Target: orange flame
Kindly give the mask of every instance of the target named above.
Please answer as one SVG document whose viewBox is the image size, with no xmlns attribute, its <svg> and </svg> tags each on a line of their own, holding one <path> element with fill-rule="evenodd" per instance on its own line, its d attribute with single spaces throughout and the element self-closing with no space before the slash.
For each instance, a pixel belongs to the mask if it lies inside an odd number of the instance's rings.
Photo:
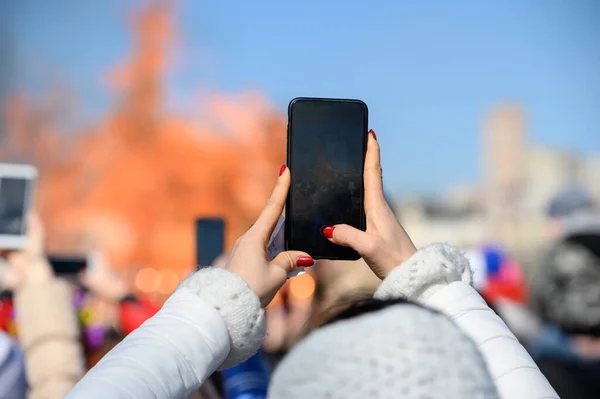
<svg viewBox="0 0 600 399">
<path fill-rule="evenodd" d="M 194 219 L 200 216 L 224 216 L 228 225 L 226 241 L 229 248 L 257 216 L 275 181 L 279 166 L 284 162 L 285 140 L 285 121 L 260 94 L 254 93 L 237 97 L 210 95 L 207 107 L 197 110 L 203 117 L 199 122 L 168 114 L 163 107 L 163 79 L 168 66 L 168 52 L 176 38 L 172 4 L 154 2 L 141 8 L 132 20 L 135 50 L 125 63 L 117 67 L 108 79 L 120 98 L 117 106 L 98 125 L 76 134 L 64 132 L 57 121 L 62 115 L 48 115 L 45 108 L 14 94 L 5 111 L 6 133 L 1 142 L 0 160 L 31 162 L 40 168 L 40 177 L 37 204 L 46 225 L 49 249 L 56 251 L 86 250 L 93 246 L 106 252 L 111 263 L 118 268 L 140 267 L 191 269 L 194 263 Z"/>
</svg>

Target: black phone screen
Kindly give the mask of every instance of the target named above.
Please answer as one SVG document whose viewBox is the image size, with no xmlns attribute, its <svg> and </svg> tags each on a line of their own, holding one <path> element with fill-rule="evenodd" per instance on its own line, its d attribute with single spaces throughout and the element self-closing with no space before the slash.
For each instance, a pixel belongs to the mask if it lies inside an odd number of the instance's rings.
<svg viewBox="0 0 600 399">
<path fill-rule="evenodd" d="M 212 265 L 213 261 L 224 251 L 224 230 L 225 224 L 223 219 L 219 218 L 202 218 L 196 220 L 196 259 L 197 267 L 204 267 Z"/>
<path fill-rule="evenodd" d="M 0 234 L 5 235 L 19 235 L 24 234 L 26 205 L 26 200 L 28 180 L 20 178 L 1 177 L 0 180 Z"/>
<path fill-rule="evenodd" d="M 87 257 L 69 256 L 54 256 L 50 255 L 52 256 L 48 256 L 48 261 L 56 275 L 75 275 L 85 269 L 87 265 Z"/>
<path fill-rule="evenodd" d="M 289 107 L 287 164 L 291 173 L 291 186 L 286 206 L 286 249 L 307 251 L 314 259 L 333 259 L 354 260 L 359 258 L 358 254 L 351 249 L 333 244 L 322 235 L 322 229 L 327 226 L 344 223 L 364 230 L 363 170 L 367 136 L 368 112 L 365 103 L 356 100 L 296 99 L 291 102 Z"/>
</svg>

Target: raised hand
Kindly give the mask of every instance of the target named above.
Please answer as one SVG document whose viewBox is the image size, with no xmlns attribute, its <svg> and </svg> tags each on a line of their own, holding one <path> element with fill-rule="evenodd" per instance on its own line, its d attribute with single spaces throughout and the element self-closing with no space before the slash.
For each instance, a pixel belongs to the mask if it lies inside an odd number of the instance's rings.
<svg viewBox="0 0 600 399">
<path fill-rule="evenodd" d="M 397 220 L 384 197 L 380 159 L 380 148 L 372 129 L 369 134 L 364 173 L 365 199 L 365 209 L 367 226 L 365 232 L 345 224 L 326 227 L 323 233 L 331 242 L 352 248 L 360 254 L 371 269 L 380 279 L 384 279 L 392 270 L 413 255 L 417 250 L 406 232 Z"/>
<path fill-rule="evenodd" d="M 267 306 L 286 281 L 288 273 L 299 267 L 313 266 L 314 261 L 310 255 L 305 252 L 297 251 L 286 251 L 279 254 L 270 262 L 267 247 L 268 241 L 284 208 L 290 185 L 291 179 L 290 173 L 287 167 L 282 166 L 279 178 L 272 194 L 258 219 L 246 233 L 237 240 L 225 269 L 235 273 L 242 277 L 250 287 L 259 297 L 263 306 Z"/>
</svg>

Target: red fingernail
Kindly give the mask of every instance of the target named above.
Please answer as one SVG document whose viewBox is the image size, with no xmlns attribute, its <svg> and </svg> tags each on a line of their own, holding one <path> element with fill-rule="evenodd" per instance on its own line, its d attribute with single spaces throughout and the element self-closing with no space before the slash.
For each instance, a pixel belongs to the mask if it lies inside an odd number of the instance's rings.
<svg viewBox="0 0 600 399">
<path fill-rule="evenodd" d="M 377 142 L 377 137 L 375 132 L 371 129 L 370 131 L 369 129 L 369 132 Z"/>
<path fill-rule="evenodd" d="M 300 267 L 305 267 L 312 266 L 314 265 L 314 261 L 312 257 L 310 256 L 299 256 L 297 260 L 297 266 Z"/>
<path fill-rule="evenodd" d="M 329 239 L 331 239 L 333 236 L 334 231 L 335 227 L 333 226 L 324 227 L 322 232 L 325 237 Z"/>
<path fill-rule="evenodd" d="M 287 167 L 286 165 L 282 165 L 279 172 L 279 176 L 281 176 L 285 171 Z"/>
</svg>

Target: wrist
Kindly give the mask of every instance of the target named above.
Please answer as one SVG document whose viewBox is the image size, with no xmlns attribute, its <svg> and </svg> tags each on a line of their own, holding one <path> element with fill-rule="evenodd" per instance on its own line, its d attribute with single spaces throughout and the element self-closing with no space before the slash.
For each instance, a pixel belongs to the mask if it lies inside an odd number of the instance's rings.
<svg viewBox="0 0 600 399">
<path fill-rule="evenodd" d="M 44 258 L 39 258 L 28 258 L 28 264 L 23 272 L 22 278 L 19 285 L 21 286 L 31 284 L 43 284 L 55 279 L 55 276 L 51 266 L 48 261 Z"/>
<path fill-rule="evenodd" d="M 425 302 L 431 295 L 453 282 L 460 281 L 471 285 L 472 275 L 469 263 L 460 250 L 447 244 L 437 243 L 428 246 L 415 253 L 408 259 L 398 266 L 389 274 L 376 291 L 375 297 L 379 299 L 386 299 L 402 297 L 421 303 Z"/>
</svg>

